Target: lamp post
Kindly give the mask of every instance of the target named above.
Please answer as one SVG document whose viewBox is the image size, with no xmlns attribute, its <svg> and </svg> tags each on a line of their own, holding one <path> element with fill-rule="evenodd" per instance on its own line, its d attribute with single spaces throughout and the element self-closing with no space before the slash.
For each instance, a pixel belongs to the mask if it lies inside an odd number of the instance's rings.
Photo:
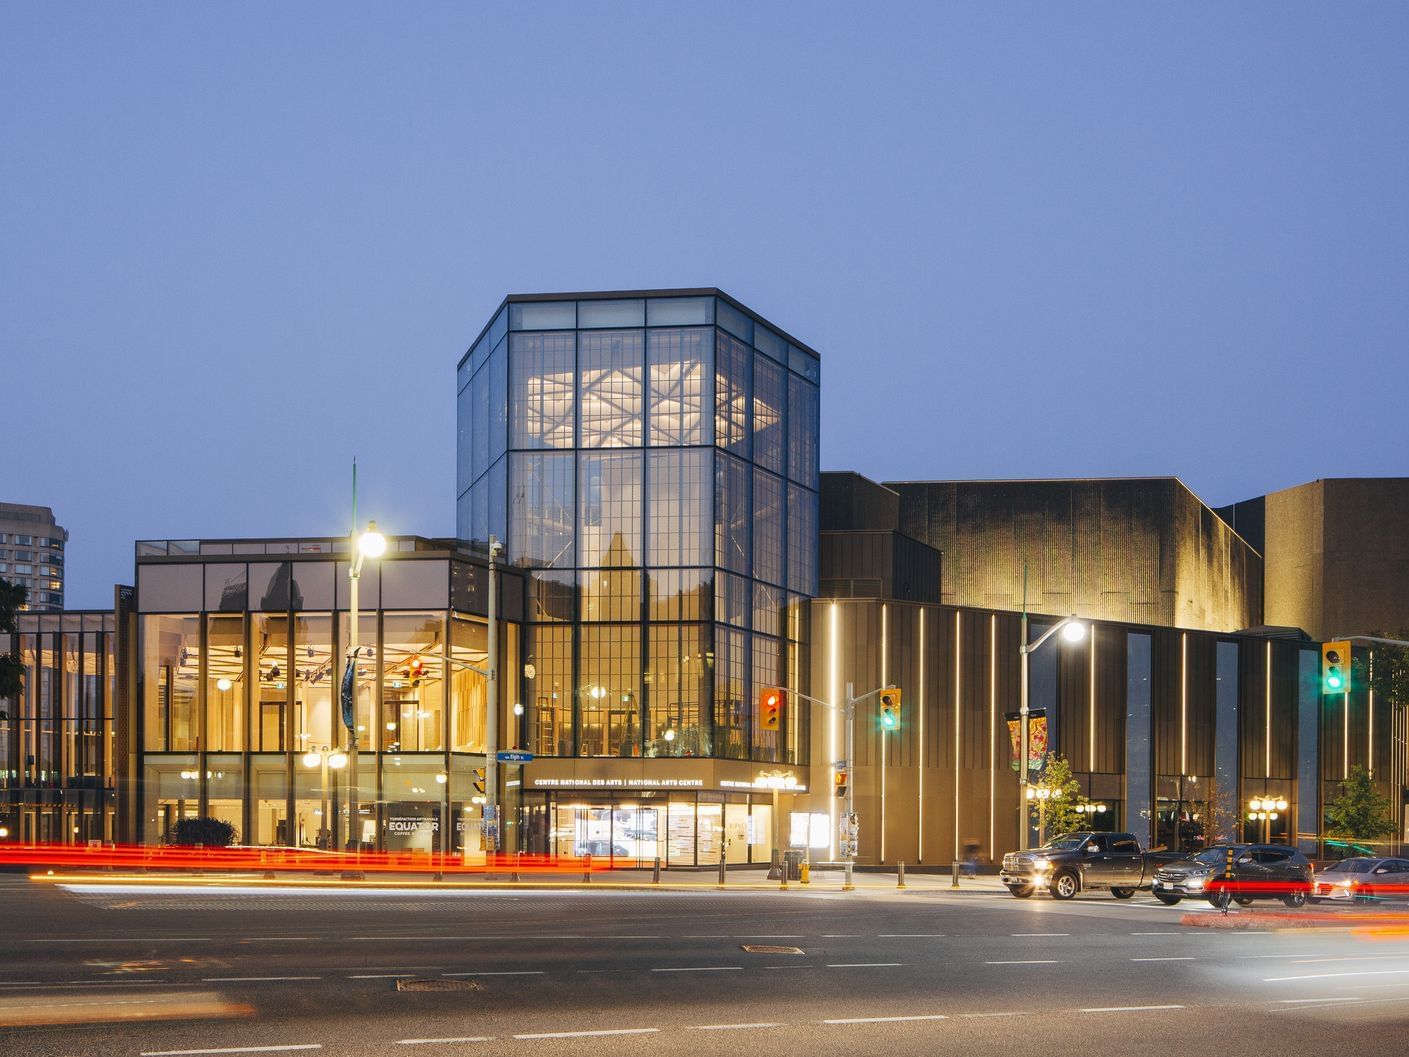
<svg viewBox="0 0 1409 1057">
<path fill-rule="evenodd" d="M 376 521 L 369 521 L 367 530 L 359 535 L 353 527 L 352 556 L 349 567 L 349 599 L 350 621 L 348 654 L 342 689 L 343 718 L 349 734 L 349 826 L 347 850 L 361 850 L 359 807 L 358 769 L 360 750 L 356 703 L 356 670 L 359 651 L 359 584 L 363 561 L 368 558 L 379 558 L 386 550 L 386 540 L 376 529 Z M 354 466 L 354 508 L 355 504 L 355 470 Z"/>
<path fill-rule="evenodd" d="M 772 839 L 774 855 L 780 871 L 780 879 L 786 886 L 787 876 L 787 865 L 783 855 L 780 807 L 780 792 L 795 789 L 797 785 L 797 777 L 790 771 L 775 771 L 761 773 L 754 783 L 772 791 Z"/>
<path fill-rule="evenodd" d="M 1020 735 L 1019 758 L 1020 785 L 1019 806 L 1019 850 L 1027 850 L 1029 846 L 1027 811 L 1028 801 L 1032 799 L 1029 777 L 1030 727 L 1029 688 L 1029 655 L 1042 646 L 1052 635 L 1061 630 L 1064 642 L 1075 643 L 1083 640 L 1087 631 L 1086 625 L 1074 616 L 1064 617 L 1032 642 L 1028 643 L 1028 615 L 1024 607 L 1021 619 L 1020 646 Z"/>
<path fill-rule="evenodd" d="M 1271 821 L 1278 819 L 1281 813 L 1285 812 L 1289 805 L 1287 799 L 1265 795 L 1261 797 L 1255 797 L 1249 800 L 1249 818 L 1262 822 L 1263 834 L 1263 843 L 1271 843 L 1270 836 L 1270 827 Z"/>
<path fill-rule="evenodd" d="M 486 711 L 485 803 L 482 813 L 485 852 L 494 852 L 498 850 L 500 839 L 500 823 L 497 793 L 498 709 L 498 638 L 496 561 L 504 546 L 492 533 L 489 538 L 488 561 Z"/>
</svg>

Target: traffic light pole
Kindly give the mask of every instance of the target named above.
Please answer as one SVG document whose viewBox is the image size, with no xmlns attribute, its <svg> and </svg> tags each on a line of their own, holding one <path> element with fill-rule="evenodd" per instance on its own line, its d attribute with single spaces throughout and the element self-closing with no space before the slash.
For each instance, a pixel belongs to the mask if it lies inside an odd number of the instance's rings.
<svg viewBox="0 0 1409 1057">
<path fill-rule="evenodd" d="M 888 684 L 856 697 L 853 691 L 855 685 L 849 681 L 846 685 L 846 697 L 844 706 L 838 706 L 792 689 L 780 688 L 786 693 L 839 714 L 843 720 L 847 778 L 845 801 L 845 821 L 847 828 L 847 853 L 845 857 L 843 891 L 854 891 L 853 872 L 859 838 L 859 826 L 856 819 L 854 799 L 854 783 L 850 772 L 854 763 L 855 741 L 855 705 L 890 689 L 895 689 L 894 684 Z"/>
</svg>

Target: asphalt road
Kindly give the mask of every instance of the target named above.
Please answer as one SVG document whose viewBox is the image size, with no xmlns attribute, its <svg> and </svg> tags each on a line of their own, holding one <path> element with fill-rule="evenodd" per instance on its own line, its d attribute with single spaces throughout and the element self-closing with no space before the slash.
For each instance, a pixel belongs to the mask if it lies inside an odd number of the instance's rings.
<svg viewBox="0 0 1409 1057">
<path fill-rule="evenodd" d="M 1070 903 L 938 890 L 661 891 L 427 891 L 62 888 L 3 876 L 0 892 L 0 1052 L 8 1056 L 232 1053 L 569 1055 L 582 1054 L 935 1054 L 1073 1053 L 1089 1057 L 1180 1052 L 1402 1054 L 1409 1050 L 1409 915 L 1396 931 L 1222 931 L 1180 926 L 1184 906 L 1166 909 L 1143 895 L 1125 903 L 1095 893 Z M 750 953 L 745 944 L 798 948 L 802 953 Z"/>
</svg>

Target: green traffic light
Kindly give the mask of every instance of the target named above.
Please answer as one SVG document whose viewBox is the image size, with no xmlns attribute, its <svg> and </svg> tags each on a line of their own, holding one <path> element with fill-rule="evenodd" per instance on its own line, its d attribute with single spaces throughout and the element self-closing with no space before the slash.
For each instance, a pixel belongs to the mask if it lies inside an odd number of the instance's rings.
<svg viewBox="0 0 1409 1057">
<path fill-rule="evenodd" d="M 882 723 L 884 727 L 894 729 L 897 724 L 897 719 L 893 713 L 887 712 L 882 715 Z"/>
<path fill-rule="evenodd" d="M 1343 686 L 1343 680 L 1339 672 L 1333 670 L 1327 677 L 1326 682 L 1327 686 L 1333 690 L 1340 690 Z"/>
</svg>

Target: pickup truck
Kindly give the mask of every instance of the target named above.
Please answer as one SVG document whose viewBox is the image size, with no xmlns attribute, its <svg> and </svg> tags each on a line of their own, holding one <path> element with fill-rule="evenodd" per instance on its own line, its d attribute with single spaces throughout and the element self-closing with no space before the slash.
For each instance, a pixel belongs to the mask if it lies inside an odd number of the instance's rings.
<svg viewBox="0 0 1409 1057">
<path fill-rule="evenodd" d="M 1180 858 L 1176 853 L 1146 853 L 1131 833 L 1084 831 L 1057 836 L 1038 849 L 1025 852 L 1010 852 L 1004 856 L 1000 880 L 1016 898 L 1028 898 L 1039 887 L 1046 888 L 1054 899 L 1068 900 L 1084 890 L 1108 890 L 1116 899 L 1130 898 L 1137 890 L 1151 888 L 1156 868 Z"/>
</svg>

